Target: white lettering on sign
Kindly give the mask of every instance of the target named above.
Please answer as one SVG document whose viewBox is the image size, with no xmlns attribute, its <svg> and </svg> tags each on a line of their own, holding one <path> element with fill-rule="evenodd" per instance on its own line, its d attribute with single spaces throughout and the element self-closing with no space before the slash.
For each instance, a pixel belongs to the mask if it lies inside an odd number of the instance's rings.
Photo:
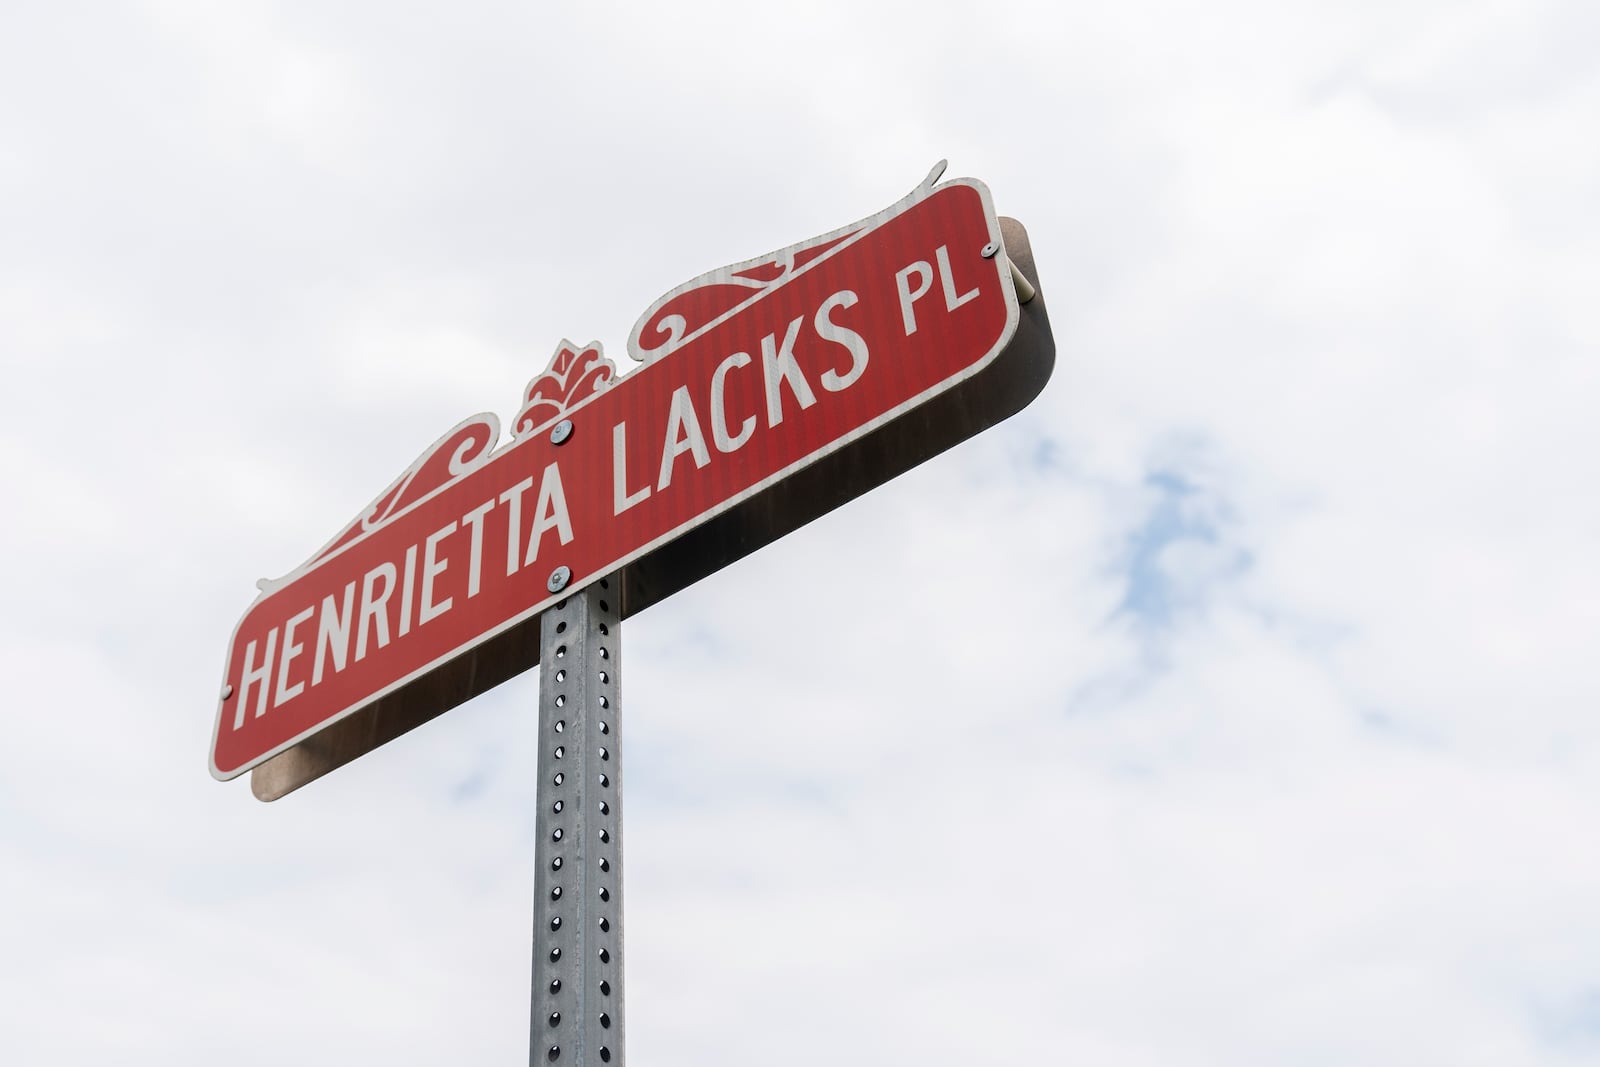
<svg viewBox="0 0 1600 1067">
<path fill-rule="evenodd" d="M 613 429 L 614 515 L 619 515 L 649 497 L 651 490 L 647 483 L 637 491 L 631 494 L 626 491 L 626 422 L 615 424 Z"/>
<path fill-rule="evenodd" d="M 372 702 L 435 712 L 485 680 L 474 664 L 459 658 L 549 604 L 547 574 L 559 563 L 575 589 L 644 558 L 692 576 L 752 547 L 737 537 L 748 514 L 762 514 L 776 537 L 806 508 L 764 510 L 778 482 L 832 454 L 841 471 L 895 443 L 894 434 L 866 435 L 983 371 L 1019 329 L 1014 287 L 1006 283 L 996 221 L 984 189 L 935 187 L 937 173 L 909 199 L 861 223 L 773 255 L 776 272 L 746 263 L 714 271 L 669 292 L 640 320 L 628 345 L 641 373 L 620 376 L 595 342 L 581 351 L 566 341 L 529 388 L 507 443 L 494 415 L 473 415 L 442 437 L 301 569 L 259 585 L 264 593 L 240 621 L 231 644 L 211 769 L 220 778 L 242 772 Z M 1043 348 L 1008 359 L 948 399 L 956 405 L 991 380 L 1020 395 L 1049 353 Z M 703 536 L 726 540 L 710 558 L 682 560 L 662 546 L 721 515 Z M 964 418 L 950 431 L 903 422 L 907 437 L 937 429 L 930 442 L 944 448 L 988 421 Z M 613 515 L 604 514 L 605 447 L 612 447 Z M 796 494 L 814 493 L 821 466 L 791 484 Z M 577 480 L 570 514 L 562 474 Z M 524 645 L 506 662 L 522 666 L 532 650 Z M 850 480 L 817 498 L 831 504 Z M 545 435 L 559 417 L 572 421 Z M 897 313 L 905 335 L 892 334 Z"/>
<path fill-rule="evenodd" d="M 706 442 L 701 415 L 689 385 L 676 387 L 668 402 L 657 477 L 653 485 L 646 482 L 630 490 L 626 421 L 613 426 L 613 514 L 619 515 L 653 495 L 671 489 L 682 456 L 691 455 L 696 470 L 710 466 L 714 457 Z M 800 412 L 819 402 L 795 352 L 808 318 L 803 315 L 789 321 L 780 339 L 775 331 L 760 338 L 763 406 L 768 430 L 785 422 L 785 389 Z M 850 362 L 823 370 L 817 380 L 830 393 L 842 392 L 860 380 L 869 363 L 869 348 L 863 335 L 833 319 L 835 314 L 859 303 L 858 293 L 843 289 L 827 297 L 809 320 L 818 338 L 846 352 Z M 736 351 L 722 359 L 712 372 L 709 388 L 709 412 L 712 442 L 718 454 L 731 455 L 746 445 L 758 430 L 758 414 L 745 415 L 735 432 L 730 429 L 733 417 L 728 405 L 728 379 L 732 373 L 755 362 L 749 352 Z M 927 267 L 930 287 L 933 268 Z"/>
<path fill-rule="evenodd" d="M 506 577 L 513 576 L 519 568 L 519 551 L 521 547 L 521 497 L 533 484 L 533 478 L 529 476 L 499 495 L 499 500 L 508 505 L 508 525 Z"/>
<path fill-rule="evenodd" d="M 755 429 L 756 419 L 754 415 L 748 416 L 742 423 L 737 437 L 728 433 L 728 415 L 726 407 L 726 377 L 731 370 L 749 365 L 752 361 L 749 354 L 741 351 L 727 357 L 716 367 L 711 380 L 711 416 L 713 440 L 719 452 L 729 454 L 739 449 L 751 438 Z"/>
<path fill-rule="evenodd" d="M 410 632 L 415 596 L 415 587 L 417 547 L 414 543 L 406 550 L 401 591 L 401 604 L 397 630 L 397 636 L 404 636 Z"/>
<path fill-rule="evenodd" d="M 895 276 L 905 334 L 909 337 L 917 332 L 918 326 L 913 305 L 930 291 L 935 272 L 934 267 L 926 261 L 919 260 L 898 271 Z M 947 245 L 941 245 L 936 250 L 935 256 L 947 311 L 952 312 L 977 297 L 980 291 L 976 287 L 958 297 Z M 909 278 L 914 273 L 920 278 L 915 290 L 910 289 Z"/>
<path fill-rule="evenodd" d="M 364 575 L 361 606 L 354 660 L 359 661 L 367 656 L 369 625 L 376 631 L 377 648 L 383 648 L 390 643 L 387 604 L 397 580 L 397 570 L 392 562 L 383 562 Z M 374 585 L 377 578 L 384 579 L 381 595 L 374 595 Z"/>
<path fill-rule="evenodd" d="M 561 545 L 569 544 L 574 537 L 558 465 L 553 462 L 546 467 L 542 477 L 536 511 L 535 523 L 528 540 L 523 565 L 527 566 L 535 563 L 543 534 L 556 529 Z"/>
<path fill-rule="evenodd" d="M 485 529 L 503 513 L 508 579 L 535 564 L 550 533 L 564 546 L 574 542 L 574 530 L 558 463 L 545 465 L 534 497 L 535 475 L 530 475 L 427 534 L 334 593 L 324 595 L 246 645 L 234 729 L 242 729 L 253 686 L 257 718 L 287 702 L 453 610 L 458 597 L 475 597 L 483 590 Z M 871 359 L 867 338 L 844 322 L 862 300 L 856 291 L 844 288 L 827 296 L 813 312 L 796 316 L 759 339 L 759 358 L 750 351 L 733 351 L 716 363 L 707 383 L 678 385 L 667 400 L 660 432 L 659 464 L 654 480 L 629 480 L 626 421 L 613 425 L 613 510 L 616 516 L 685 480 L 685 456 L 697 472 L 746 447 L 762 429 L 773 431 L 819 404 L 819 397 L 844 393 L 864 377 Z M 960 291 L 946 246 L 940 245 L 928 260 L 916 260 L 895 274 L 901 317 L 908 335 L 918 330 L 916 304 L 933 292 L 936 279 L 949 312 L 977 299 L 979 288 Z M 301 634 L 316 617 L 314 652 L 309 657 Z M 729 382 L 742 383 L 742 405 L 730 399 Z M 523 505 L 532 496 L 531 514 Z"/>
<path fill-rule="evenodd" d="M 334 598 L 331 594 L 323 598 L 318 621 L 318 634 L 312 679 L 312 685 L 319 684 L 323 678 L 326 660 L 331 653 L 336 673 L 342 671 L 346 665 L 354 603 L 355 581 L 350 581 L 344 591 L 342 613 L 336 608 Z"/>
<path fill-rule="evenodd" d="M 503 513 L 508 579 L 535 564 L 552 532 L 563 547 L 575 539 L 559 464 L 545 465 L 534 497 L 535 475 L 530 475 L 401 549 L 337 591 L 314 600 L 246 646 L 234 727 L 242 730 L 253 688 L 256 717 L 288 702 L 456 608 L 458 597 L 475 597 L 483 590 L 486 527 Z M 862 379 L 871 360 L 867 339 L 843 320 L 861 302 L 858 292 L 846 288 L 828 295 L 813 312 L 796 316 L 759 339 L 759 360 L 749 351 L 733 351 L 715 364 L 708 383 L 680 385 L 669 395 L 662 425 L 655 480 L 629 481 L 626 421 L 613 425 L 614 512 L 618 515 L 685 480 L 685 456 L 698 472 L 747 446 L 761 429 L 776 430 L 819 403 L 819 397 L 842 393 Z M 930 260 L 913 262 L 895 275 L 902 317 L 909 333 L 916 331 L 915 306 L 940 281 L 947 309 L 953 310 L 976 298 L 978 289 L 959 293 L 946 247 L 940 246 Z M 316 618 L 313 654 L 308 656 L 303 634 Z M 729 382 L 742 383 L 741 403 L 729 398 Z M 710 441 L 704 431 L 709 415 Z"/>
<path fill-rule="evenodd" d="M 833 322 L 828 314 L 836 308 L 850 308 L 859 302 L 859 296 L 849 289 L 831 295 L 816 312 L 814 326 L 819 336 L 826 340 L 843 346 L 852 357 L 851 367 L 842 375 L 833 370 L 825 371 L 820 378 L 822 386 L 830 392 L 839 392 L 854 384 L 865 370 L 868 362 L 868 350 L 864 338 L 855 331 Z"/>
<path fill-rule="evenodd" d="M 656 490 L 664 490 L 670 487 L 675 460 L 686 451 L 692 453 L 696 467 L 702 469 L 710 462 L 710 456 L 689 393 L 687 385 L 676 388 L 671 398 L 664 446 Z"/>
<path fill-rule="evenodd" d="M 246 648 L 239 690 L 239 698 L 234 721 L 234 729 L 242 729 L 244 721 L 244 710 L 247 704 L 250 687 L 254 685 L 259 687 L 255 717 L 265 714 L 278 630 L 275 626 L 268 632 L 262 661 L 259 667 L 253 666 L 257 645 L 255 640 L 248 641 Z"/>
<path fill-rule="evenodd" d="M 482 520 L 495 505 L 495 500 L 491 500 L 470 511 L 463 517 L 462 522 L 471 527 L 467 594 L 468 598 L 475 597 L 481 589 L 482 553 Z"/>
<path fill-rule="evenodd" d="M 251 688 L 256 687 L 256 717 L 266 714 L 270 689 L 272 708 L 282 706 L 329 677 L 328 664 L 338 673 L 369 655 L 452 610 L 456 596 L 439 594 L 451 564 L 450 537 L 459 532 L 468 533 L 466 596 L 476 596 L 482 588 L 484 527 L 497 502 L 506 504 L 508 577 L 537 560 L 544 539 L 553 532 L 563 546 L 572 543 L 574 533 L 559 466 L 554 461 L 544 468 L 527 537 L 523 539 L 522 499 L 534 486 L 531 476 L 405 548 L 402 563 L 384 561 L 346 584 L 341 594 L 327 594 L 267 633 L 260 663 L 255 662 L 260 641 L 248 641 L 233 729 L 242 729 Z M 317 615 L 315 649 L 307 679 L 303 644 L 296 633 Z"/>
<path fill-rule="evenodd" d="M 895 274 L 905 334 L 909 337 L 918 330 L 912 305 L 925 294 L 931 286 L 933 277 L 932 267 L 925 261 L 916 261 Z M 915 291 L 911 291 L 907 281 L 913 272 L 919 273 L 921 279 Z"/>
<path fill-rule="evenodd" d="M 957 297 L 955 284 L 947 246 L 941 245 L 936 251 L 936 258 L 947 308 L 950 312 L 978 297 L 980 291 L 976 287 Z"/>
<path fill-rule="evenodd" d="M 279 706 L 301 693 L 305 687 L 303 681 L 290 685 L 288 680 L 292 662 L 303 650 L 303 645 L 295 640 L 295 631 L 300 624 L 310 619 L 316 609 L 309 606 L 292 617 L 285 624 L 281 658 L 277 678 L 277 690 L 273 703 L 274 708 Z"/>
<path fill-rule="evenodd" d="M 781 386 L 787 382 L 802 411 L 816 403 L 814 394 L 794 359 L 793 348 L 804 317 L 797 317 L 789 323 L 781 345 L 776 344 L 776 334 L 765 335 L 761 342 L 768 423 L 770 429 L 783 421 Z"/>
<path fill-rule="evenodd" d="M 433 600 L 435 580 L 447 567 L 448 561 L 437 556 L 438 543 L 457 530 L 457 523 L 453 521 L 446 526 L 428 536 L 425 541 L 422 577 L 422 595 L 418 624 L 426 623 L 450 609 L 454 598 L 448 597 L 436 604 Z"/>
</svg>

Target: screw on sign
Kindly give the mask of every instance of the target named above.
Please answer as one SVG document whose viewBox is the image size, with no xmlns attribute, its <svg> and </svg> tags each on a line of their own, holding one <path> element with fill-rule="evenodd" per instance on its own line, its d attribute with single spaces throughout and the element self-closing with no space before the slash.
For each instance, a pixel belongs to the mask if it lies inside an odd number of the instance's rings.
<svg viewBox="0 0 1600 1067">
<path fill-rule="evenodd" d="M 1054 347 L 1024 228 L 995 214 L 988 189 L 971 178 L 939 183 L 943 162 L 910 195 L 868 218 L 774 253 L 712 271 L 672 289 L 644 311 L 627 340 L 636 368 L 622 375 L 597 344 L 561 343 L 546 370 L 531 381 L 504 444 L 495 414 L 475 414 L 438 439 L 352 522 L 290 574 L 260 586 L 229 642 L 210 756 L 211 774 L 225 780 L 251 770 L 255 795 L 273 800 L 541 661 L 539 818 L 549 860 L 538 865 L 545 948 L 536 951 L 535 1021 L 564 1034 L 573 1062 L 621 1060 L 620 623 L 626 618 L 1020 410 L 1039 393 L 1053 368 Z M 562 1055 L 535 1025 L 534 1048 Z"/>
</svg>

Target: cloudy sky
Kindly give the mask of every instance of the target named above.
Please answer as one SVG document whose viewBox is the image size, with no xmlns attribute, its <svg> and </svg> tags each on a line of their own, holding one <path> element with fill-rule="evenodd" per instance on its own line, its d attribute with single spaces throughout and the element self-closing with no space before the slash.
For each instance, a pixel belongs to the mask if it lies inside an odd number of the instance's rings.
<svg viewBox="0 0 1600 1067">
<path fill-rule="evenodd" d="M 601 340 L 620 361 L 635 317 L 679 281 L 849 223 L 900 198 L 943 157 L 1029 227 L 1060 350 L 1055 378 L 1019 416 L 627 623 L 628 1048 L 640 1065 L 1600 1064 L 1600 565 L 1600 431 L 1600 9 L 1582 0 L 1397 0 L 955 4 L 107 3 L 11 0 L 0 15 L 0 544 L 0 666 L 7 686 L 0 760 L 0 1060 L 14 1064 L 517 1064 L 527 1053 L 537 675 L 525 675 L 274 805 L 208 777 L 205 761 L 226 642 L 259 577 L 283 573 L 328 539 L 435 437 L 478 410 L 509 417 L 560 339 Z"/>
</svg>

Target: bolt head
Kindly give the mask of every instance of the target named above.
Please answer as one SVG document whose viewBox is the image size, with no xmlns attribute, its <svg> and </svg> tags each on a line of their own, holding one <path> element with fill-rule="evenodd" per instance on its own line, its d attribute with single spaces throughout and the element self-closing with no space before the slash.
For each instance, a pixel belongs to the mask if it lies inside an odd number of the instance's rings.
<svg viewBox="0 0 1600 1067">
<path fill-rule="evenodd" d="M 571 579 L 571 570 L 565 566 L 559 566 L 551 573 L 547 582 L 547 588 L 552 593 L 559 592 L 566 587 Z"/>
<path fill-rule="evenodd" d="M 550 442 L 554 445 L 561 445 L 570 437 L 573 431 L 572 421 L 563 419 L 550 430 Z"/>
<path fill-rule="evenodd" d="M 230 699 L 234 691 L 232 684 L 226 684 L 223 688 L 221 695 L 222 700 Z"/>
<path fill-rule="evenodd" d="M 980 254 L 985 258 L 992 258 L 998 253 L 1000 246 L 998 242 L 990 242 L 983 247 Z"/>
</svg>

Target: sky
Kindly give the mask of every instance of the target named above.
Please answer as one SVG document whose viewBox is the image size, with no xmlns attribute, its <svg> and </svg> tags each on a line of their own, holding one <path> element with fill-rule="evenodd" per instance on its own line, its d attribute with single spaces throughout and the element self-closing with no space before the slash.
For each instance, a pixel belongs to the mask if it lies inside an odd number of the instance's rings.
<svg viewBox="0 0 1600 1067">
<path fill-rule="evenodd" d="M 479 410 L 509 418 L 561 339 L 599 340 L 620 364 L 635 317 L 679 281 L 839 227 L 891 204 L 944 158 L 1028 226 L 1059 352 L 1051 384 L 1016 417 L 627 621 L 627 1054 L 640 1064 L 1513 1065 L 1600 1064 L 1599 498 L 1600 8 L 1577 0 L 1219 0 L 1213 3 L 456 4 L 11 0 L 0 17 L 0 669 L 7 684 L 0 790 L 0 1060 L 14 1064 L 522 1063 L 528 1049 L 537 674 L 525 674 L 273 805 L 205 769 L 227 639 L 262 577 L 284 573 L 326 542 L 437 436 Z"/>
</svg>

